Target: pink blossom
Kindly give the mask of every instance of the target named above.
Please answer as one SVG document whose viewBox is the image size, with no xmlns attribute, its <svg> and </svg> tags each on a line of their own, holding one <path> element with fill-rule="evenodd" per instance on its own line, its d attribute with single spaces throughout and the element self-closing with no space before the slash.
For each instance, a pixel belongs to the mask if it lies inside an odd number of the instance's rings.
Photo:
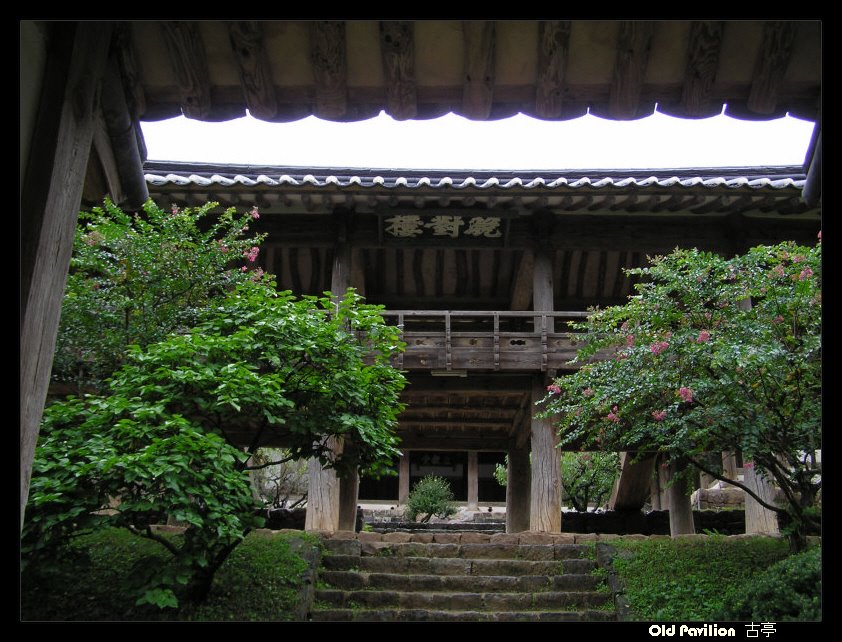
<svg viewBox="0 0 842 642">
<path fill-rule="evenodd" d="M 263 272 L 262 268 L 258 268 L 258 269 L 254 271 L 251 280 L 255 282 L 259 281 L 259 280 L 264 274 L 264 270 Z"/>
<path fill-rule="evenodd" d="M 704 315 L 706 319 L 707 320 L 711 320 L 712 316 L 712 313 L 710 312 L 705 312 Z"/>
<path fill-rule="evenodd" d="M 606 417 L 606 420 L 611 421 L 616 423 L 620 421 L 618 414 L 618 406 L 614 405 L 611 411 Z"/>
<path fill-rule="evenodd" d="M 691 389 L 687 387 L 681 387 L 678 392 L 683 401 L 688 403 L 693 401 L 693 393 Z"/>
<path fill-rule="evenodd" d="M 803 281 L 804 280 L 805 280 L 814 274 L 814 273 L 810 267 L 808 266 L 803 269 L 800 274 L 799 279 Z"/>
<path fill-rule="evenodd" d="M 782 277 L 786 274 L 782 265 L 777 265 L 769 274 L 769 278 L 775 278 L 775 276 Z"/>
<path fill-rule="evenodd" d="M 621 330 L 626 331 L 628 328 L 628 323 L 629 322 L 625 321 L 620 325 Z"/>
<path fill-rule="evenodd" d="M 658 355 L 669 347 L 669 343 L 665 341 L 657 342 L 650 345 L 650 350 L 653 354 Z"/>
<path fill-rule="evenodd" d="M 635 338 L 634 335 L 630 335 L 626 336 L 626 346 L 629 347 L 633 347 L 635 342 Z"/>
<path fill-rule="evenodd" d="M 753 469 L 754 465 L 753 462 L 747 461 L 748 462 L 744 462 L 743 465 L 744 468 Z"/>
<path fill-rule="evenodd" d="M 818 233 L 817 238 L 818 238 L 818 242 L 821 243 L 822 234 L 821 229 Z"/>
<path fill-rule="evenodd" d="M 654 420 L 658 421 L 659 422 L 664 420 L 667 414 L 666 410 L 662 410 L 660 411 L 653 411 L 651 414 Z"/>
<path fill-rule="evenodd" d="M 226 253 L 230 250 L 229 249 L 224 243 L 222 240 L 217 241 L 220 250 L 222 253 Z"/>
<path fill-rule="evenodd" d="M 254 246 L 248 250 L 243 252 L 243 256 L 247 258 L 250 262 L 254 262 L 256 260 L 259 253 L 259 248 L 256 246 Z"/>
<path fill-rule="evenodd" d="M 697 343 L 707 343 L 710 339 L 711 335 L 710 334 L 707 330 L 702 330 L 696 340 Z"/>
<path fill-rule="evenodd" d="M 180 211 L 177 205 L 172 205 L 171 209 L 171 213 L 176 216 L 179 212 Z"/>
<path fill-rule="evenodd" d="M 805 257 L 801 255 L 796 255 L 792 257 L 792 261 L 795 263 L 799 263 L 803 261 Z"/>
<path fill-rule="evenodd" d="M 249 270 L 248 269 L 247 266 L 243 266 L 240 268 L 241 272 L 245 272 Z"/>
<path fill-rule="evenodd" d="M 670 339 L 672 335 L 671 331 L 669 331 L 664 334 L 666 335 L 664 335 L 666 339 Z"/>
<path fill-rule="evenodd" d="M 772 323 L 778 324 L 784 322 L 784 318 L 783 316 L 779 314 L 772 320 Z"/>
<path fill-rule="evenodd" d="M 551 393 L 552 394 L 560 394 L 561 392 L 561 387 L 556 384 L 552 384 L 547 387 L 547 391 Z"/>
<path fill-rule="evenodd" d="M 259 219 L 260 217 L 257 206 L 254 206 L 250 213 L 250 216 L 255 220 Z"/>
<path fill-rule="evenodd" d="M 588 387 L 583 390 L 583 394 L 585 397 L 589 397 L 593 396 L 594 392 L 592 388 Z"/>
</svg>

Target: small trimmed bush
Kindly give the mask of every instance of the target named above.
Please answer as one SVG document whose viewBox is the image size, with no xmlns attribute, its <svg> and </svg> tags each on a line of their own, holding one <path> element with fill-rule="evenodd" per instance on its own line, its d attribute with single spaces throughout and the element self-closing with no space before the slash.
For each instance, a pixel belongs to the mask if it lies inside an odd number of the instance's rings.
<svg viewBox="0 0 842 642">
<path fill-rule="evenodd" d="M 791 556 L 771 566 L 750 581 L 743 596 L 723 612 L 723 619 L 739 620 L 786 621 L 814 621 L 821 620 L 821 588 L 822 584 L 821 547 L 816 547 L 801 553 Z"/>
<path fill-rule="evenodd" d="M 453 504 L 454 498 L 453 493 L 448 481 L 441 477 L 428 475 L 416 483 L 409 495 L 405 515 L 408 520 L 415 521 L 419 515 L 423 515 L 421 522 L 426 523 L 434 516 L 444 519 L 457 513 L 457 507 Z"/>
</svg>

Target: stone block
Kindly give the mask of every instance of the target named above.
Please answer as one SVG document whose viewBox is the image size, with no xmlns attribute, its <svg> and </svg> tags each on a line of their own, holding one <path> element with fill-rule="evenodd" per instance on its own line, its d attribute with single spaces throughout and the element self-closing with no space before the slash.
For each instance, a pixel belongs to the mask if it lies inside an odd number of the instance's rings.
<svg viewBox="0 0 842 642">
<path fill-rule="evenodd" d="M 526 531 L 519 534 L 519 544 L 555 544 L 557 534 L 550 533 Z"/>
<path fill-rule="evenodd" d="M 378 542 L 382 541 L 383 535 L 382 533 L 370 532 L 362 531 L 357 534 L 357 538 L 361 543 L 366 541 L 371 542 Z"/>
<path fill-rule="evenodd" d="M 519 544 L 519 533 L 496 533 L 490 535 L 489 543 L 498 544 Z"/>
<path fill-rule="evenodd" d="M 395 532 L 391 533 L 387 533 L 383 534 L 383 540 L 381 540 L 385 542 L 400 543 L 406 543 L 411 541 L 412 536 L 410 533 L 400 532 Z"/>
<path fill-rule="evenodd" d="M 433 533 L 433 540 L 435 543 L 450 544 L 457 544 L 461 543 L 462 533 Z"/>
<path fill-rule="evenodd" d="M 463 544 L 479 544 L 488 543 L 490 539 L 490 533 L 465 532 L 462 533 L 461 542 Z"/>
</svg>

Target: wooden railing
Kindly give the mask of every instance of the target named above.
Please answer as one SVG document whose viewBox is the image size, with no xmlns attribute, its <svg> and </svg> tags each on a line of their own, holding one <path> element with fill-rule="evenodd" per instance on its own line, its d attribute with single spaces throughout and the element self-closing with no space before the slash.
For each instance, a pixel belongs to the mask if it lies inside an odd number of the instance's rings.
<svg viewBox="0 0 842 642">
<path fill-rule="evenodd" d="M 545 312 L 529 311 L 391 310 L 382 313 L 387 323 L 399 326 L 402 330 L 402 339 L 407 345 L 406 350 L 394 364 L 401 369 L 439 371 L 444 374 L 466 371 L 542 371 L 565 368 L 576 352 L 578 334 L 571 331 L 566 322 L 587 318 L 587 312 L 561 311 Z"/>
</svg>

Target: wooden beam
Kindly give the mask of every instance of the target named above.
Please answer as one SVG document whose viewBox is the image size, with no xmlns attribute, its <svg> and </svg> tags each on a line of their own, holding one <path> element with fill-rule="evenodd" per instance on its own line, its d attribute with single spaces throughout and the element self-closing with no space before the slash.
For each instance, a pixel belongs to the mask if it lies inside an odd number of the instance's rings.
<svg viewBox="0 0 842 642">
<path fill-rule="evenodd" d="M 343 118 L 347 111 L 347 64 L 346 41 L 346 26 L 344 21 L 311 21 L 310 25 L 311 47 L 311 58 L 315 83 L 315 115 L 321 118 L 334 120 Z"/>
<path fill-rule="evenodd" d="M 536 80 L 535 111 L 535 116 L 544 119 L 556 119 L 562 116 L 564 97 L 564 89 L 571 25 L 571 21 L 567 20 L 539 21 L 538 50 L 538 76 Z"/>
<path fill-rule="evenodd" d="M 710 100 L 711 90 L 715 81 L 718 69 L 725 25 L 723 21 L 693 21 L 691 24 L 684 81 L 681 100 L 684 113 L 689 117 L 707 117 L 717 115 L 721 110 L 721 104 L 712 105 Z"/>
<path fill-rule="evenodd" d="M 211 111 L 211 103 L 210 80 L 206 53 L 199 29 L 198 23 L 189 21 L 161 21 L 160 23 L 170 62 L 178 84 L 182 111 L 185 117 L 202 120 L 209 118 Z"/>
<path fill-rule="evenodd" d="M 632 119 L 639 116 L 640 98 L 649 58 L 655 23 L 651 21 L 625 20 L 620 23 L 617 47 L 617 52 L 609 101 L 609 114 L 616 119 Z"/>
<path fill-rule="evenodd" d="M 20 523 L 22 527 L 30 482 L 32 463 L 49 382 L 62 303 L 78 212 L 93 134 L 95 107 L 98 101 L 113 26 L 109 23 L 95 22 L 57 24 L 49 41 L 43 86 L 21 194 L 20 244 Z"/>
<path fill-rule="evenodd" d="M 820 126 L 817 125 L 817 135 L 815 135 L 816 141 L 814 149 L 807 174 L 807 178 L 802 193 L 802 200 L 806 203 L 808 207 L 816 207 L 821 203 L 822 187 L 822 156 L 821 133 Z"/>
<path fill-rule="evenodd" d="M 128 208 L 140 208 L 149 197 L 149 193 L 142 166 L 143 160 L 138 144 L 134 123 L 126 98 L 116 59 L 111 59 L 106 67 L 101 99 L 102 112 L 124 195 Z"/>
<path fill-rule="evenodd" d="M 131 30 L 132 28 L 130 23 L 123 22 L 116 25 L 114 43 L 120 68 L 120 72 L 127 94 L 127 98 L 133 119 L 141 119 L 146 111 L 146 99 L 141 79 L 142 75 L 135 52 Z"/>
<path fill-rule="evenodd" d="M 240 80 L 249 113 L 257 119 L 272 120 L 278 113 L 276 90 L 273 83 L 271 65 L 269 58 L 264 46 L 263 30 L 260 21 L 228 21 L 227 25 L 231 47 L 240 72 Z"/>
<path fill-rule="evenodd" d="M 751 89 L 747 103 L 749 110 L 759 114 L 773 114 L 777 105 L 779 91 L 792 55 L 797 25 L 796 21 L 767 21 L 764 26 L 762 41 L 755 66 Z"/>
<path fill-rule="evenodd" d="M 415 73 L 414 38 L 414 21 L 381 21 L 379 26 L 380 30 L 380 46 L 386 84 L 386 112 L 393 118 L 400 121 L 415 118 L 417 114 L 417 98 Z"/>
<path fill-rule="evenodd" d="M 472 285 L 472 295 L 478 299 L 480 296 L 482 281 L 482 273 L 480 267 L 480 254 L 478 250 L 471 250 L 471 276 L 470 280 Z"/>
<path fill-rule="evenodd" d="M 511 290 L 511 310 L 528 310 L 532 300 L 533 286 L 534 258 L 534 253 L 530 250 L 524 250 L 521 254 L 515 273 Z"/>
<path fill-rule="evenodd" d="M 401 449 L 424 450 L 451 450 L 462 451 L 467 450 L 504 452 L 513 446 L 510 439 L 504 435 L 496 436 L 483 435 L 477 436 L 455 435 L 447 433 L 442 434 L 438 432 L 426 433 L 422 432 L 406 434 L 399 432 L 400 444 Z"/>
<path fill-rule="evenodd" d="M 415 284 L 416 296 L 424 297 L 425 293 L 425 288 L 423 270 L 423 250 L 419 249 L 415 249 L 413 255 L 413 275 Z"/>
<path fill-rule="evenodd" d="M 495 34 L 496 30 L 494 21 L 463 21 L 464 47 L 463 87 L 461 115 L 473 120 L 487 120 L 491 112 L 493 96 L 495 69 Z"/>
</svg>

